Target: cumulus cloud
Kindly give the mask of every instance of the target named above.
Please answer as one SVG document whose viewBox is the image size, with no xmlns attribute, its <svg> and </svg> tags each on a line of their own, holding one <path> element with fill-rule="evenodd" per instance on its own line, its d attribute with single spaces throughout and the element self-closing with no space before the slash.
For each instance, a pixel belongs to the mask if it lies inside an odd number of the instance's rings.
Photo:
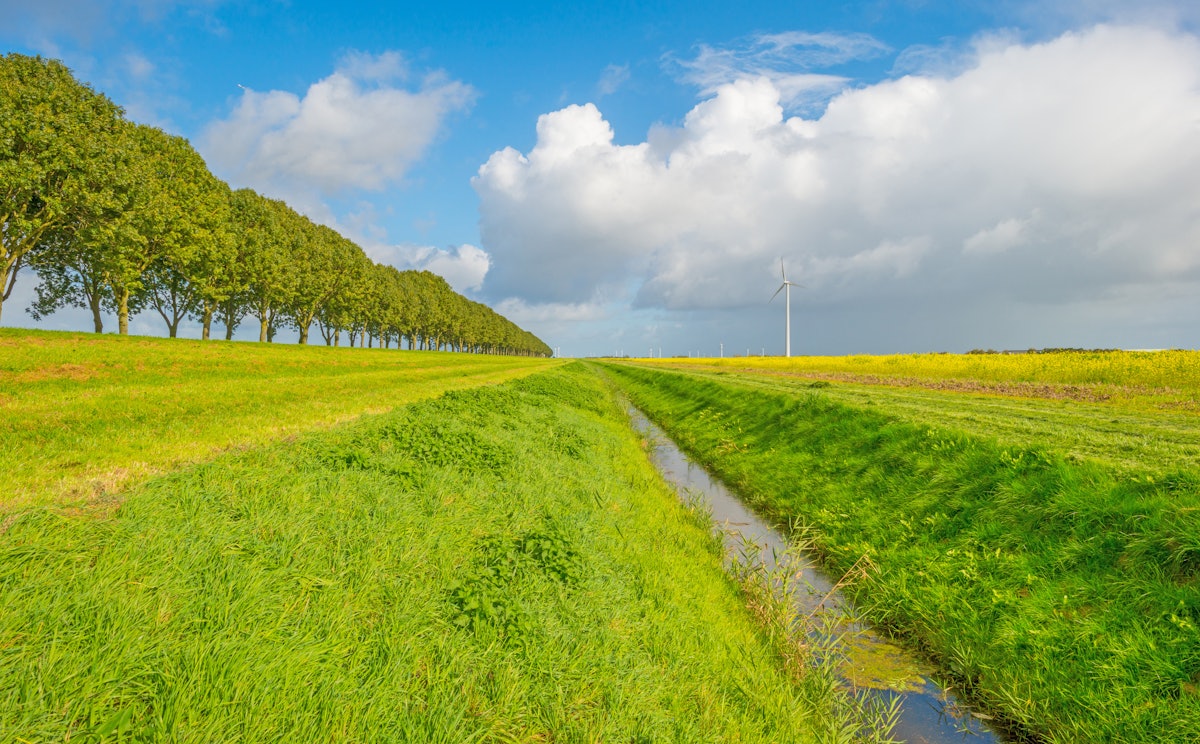
<svg viewBox="0 0 1200 744">
<path fill-rule="evenodd" d="M 333 74 L 311 85 L 302 96 L 285 90 L 259 91 L 244 89 L 230 117 L 211 124 L 202 136 L 202 147 L 213 166 L 239 185 L 248 185 L 270 194 L 311 202 L 313 194 L 325 196 L 356 189 L 377 190 L 398 181 L 435 141 L 448 114 L 468 108 L 475 95 L 472 87 L 434 72 L 414 81 L 400 54 L 390 52 L 377 56 L 353 53 L 343 59 Z"/>
<path fill-rule="evenodd" d="M 1200 171 L 1200 41 L 1190 34 L 1139 27 L 1099 26 L 1036 44 L 987 41 L 961 71 L 944 75 L 913 75 L 840 92 L 817 119 L 786 115 L 781 85 L 769 75 L 718 83 L 677 128 L 657 127 L 639 144 L 615 145 L 612 128 L 595 105 L 571 106 L 539 117 L 535 147 L 525 154 L 510 148 L 494 153 L 472 182 L 480 198 L 482 243 L 495 260 L 485 288 L 493 297 L 520 297 L 529 303 L 580 303 L 620 296 L 641 307 L 691 311 L 758 306 L 775 290 L 780 255 L 788 261 L 789 276 L 808 285 L 802 301 L 881 309 L 895 318 L 983 317 L 1016 301 L 1045 309 L 1118 301 L 1127 313 L 1143 312 L 1165 286 L 1200 283 L 1200 213 L 1196 209 L 1195 174 Z"/>
<path fill-rule="evenodd" d="M 372 260 L 394 266 L 402 270 L 426 270 L 443 277 L 455 292 L 463 293 L 480 289 L 491 265 L 490 256 L 481 248 L 467 244 L 440 249 L 429 246 L 410 244 L 393 245 L 371 240 L 364 241 L 364 250 Z"/>
</svg>

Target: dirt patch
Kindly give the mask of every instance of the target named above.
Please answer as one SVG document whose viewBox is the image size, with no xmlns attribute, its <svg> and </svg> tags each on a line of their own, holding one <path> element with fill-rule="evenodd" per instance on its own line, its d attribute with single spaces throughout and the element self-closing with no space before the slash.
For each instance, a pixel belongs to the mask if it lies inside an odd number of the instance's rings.
<svg viewBox="0 0 1200 744">
<path fill-rule="evenodd" d="M 1157 407 L 1163 410 L 1174 411 L 1180 411 L 1193 413 L 1200 412 L 1200 401 L 1193 399 L 1183 399 L 1181 400 L 1171 400 L 1159 403 Z"/>
<path fill-rule="evenodd" d="M 9 338 L 0 338 L 0 346 L 12 347 L 31 346 L 45 347 L 49 344 L 45 339 L 29 336 L 17 336 Z"/>
<path fill-rule="evenodd" d="M 1096 403 L 1109 401 L 1118 396 L 1117 391 L 1108 386 L 1029 382 L 985 381 L 966 379 L 939 379 L 908 377 L 891 377 L 869 374 L 835 373 L 799 373 L 801 377 L 830 381 L 855 382 L 864 384 L 928 389 L 942 391 L 976 393 L 1055 400 L 1067 400 Z"/>
<path fill-rule="evenodd" d="M 77 364 L 60 364 L 37 368 L 18 373 L 13 376 L 12 380 L 19 383 L 42 382 L 65 379 L 79 382 L 84 382 L 107 375 L 104 371 L 93 366 Z"/>
</svg>

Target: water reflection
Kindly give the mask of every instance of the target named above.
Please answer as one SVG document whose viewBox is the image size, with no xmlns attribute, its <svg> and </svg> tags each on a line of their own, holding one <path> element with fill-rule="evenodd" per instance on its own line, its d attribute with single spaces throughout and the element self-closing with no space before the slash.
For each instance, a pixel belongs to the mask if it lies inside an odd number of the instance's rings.
<svg viewBox="0 0 1200 744">
<path fill-rule="evenodd" d="M 841 656 L 840 675 L 851 685 L 888 700 L 899 697 L 900 715 L 893 733 L 897 739 L 915 744 L 946 744 L 964 742 L 987 744 L 1004 740 L 950 693 L 931 678 L 931 671 L 903 650 L 847 616 L 847 601 L 810 559 L 789 552 L 786 538 L 742 503 L 725 486 L 687 458 L 663 431 L 636 409 L 629 408 L 634 428 L 652 443 L 652 462 L 684 498 L 698 499 L 710 510 L 714 524 L 721 529 L 727 550 L 742 551 L 748 542 L 767 569 L 776 569 L 782 556 L 795 560 L 786 567 L 794 580 L 793 592 L 803 617 L 823 606 L 830 613 L 829 626 L 842 636 L 838 649 Z"/>
</svg>

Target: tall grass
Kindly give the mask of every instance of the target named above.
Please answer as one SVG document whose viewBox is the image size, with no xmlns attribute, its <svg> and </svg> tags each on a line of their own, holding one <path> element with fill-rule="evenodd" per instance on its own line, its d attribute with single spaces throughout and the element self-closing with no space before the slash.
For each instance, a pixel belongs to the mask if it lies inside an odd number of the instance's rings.
<svg viewBox="0 0 1200 744">
<path fill-rule="evenodd" d="M 9 741 L 646 741 L 833 741 L 829 731 L 854 730 L 837 712 L 836 691 L 817 693 L 792 679 L 748 614 L 711 538 L 659 479 L 609 393 L 592 374 L 576 365 L 501 385 L 454 392 L 283 443 L 233 453 L 153 479 L 129 491 L 115 513 L 80 515 L 50 507 L 26 509 L 0 534 L 0 740 Z"/>
<path fill-rule="evenodd" d="M 1013 727 L 1045 741 L 1200 741 L 1200 480 L 1191 470 L 1123 471 L 1063 456 L 1051 446 L 1020 445 L 894 416 L 883 406 L 853 406 L 828 398 L 820 388 L 788 393 L 756 388 L 725 379 L 614 365 L 609 369 L 632 399 L 687 449 L 739 491 L 783 521 L 798 520 L 836 574 L 865 554 L 880 568 L 848 590 L 866 617 L 902 636 L 940 664 L 964 690 Z"/>
</svg>

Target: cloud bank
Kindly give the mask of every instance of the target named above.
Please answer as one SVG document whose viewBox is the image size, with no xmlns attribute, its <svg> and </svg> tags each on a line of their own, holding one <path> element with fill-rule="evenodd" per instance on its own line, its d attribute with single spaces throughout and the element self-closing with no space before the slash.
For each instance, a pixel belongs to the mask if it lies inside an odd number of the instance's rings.
<svg viewBox="0 0 1200 744">
<path fill-rule="evenodd" d="M 777 284 L 779 256 L 788 262 L 789 276 L 806 284 L 802 302 L 846 308 L 865 323 L 876 313 L 900 324 L 953 315 L 983 321 L 1000 307 L 1012 310 L 1010 319 L 1055 316 L 1063 329 L 1160 311 L 1159 298 L 1192 294 L 1200 278 L 1200 216 L 1195 185 L 1200 168 L 1200 42 L 1192 35 L 1143 27 L 1099 26 L 1033 45 L 989 40 L 957 73 L 908 76 L 836 94 L 818 118 L 787 117 L 779 77 L 763 74 L 713 83 L 711 96 L 697 105 L 679 127 L 655 127 L 639 145 L 614 145 L 614 131 L 594 104 L 574 105 L 538 118 L 536 145 L 526 154 L 510 148 L 494 153 L 472 182 L 480 198 L 482 243 L 495 261 L 484 290 L 493 298 L 520 297 L 526 303 L 586 303 L 620 296 L 638 308 L 701 312 L 761 306 Z"/>
</svg>

